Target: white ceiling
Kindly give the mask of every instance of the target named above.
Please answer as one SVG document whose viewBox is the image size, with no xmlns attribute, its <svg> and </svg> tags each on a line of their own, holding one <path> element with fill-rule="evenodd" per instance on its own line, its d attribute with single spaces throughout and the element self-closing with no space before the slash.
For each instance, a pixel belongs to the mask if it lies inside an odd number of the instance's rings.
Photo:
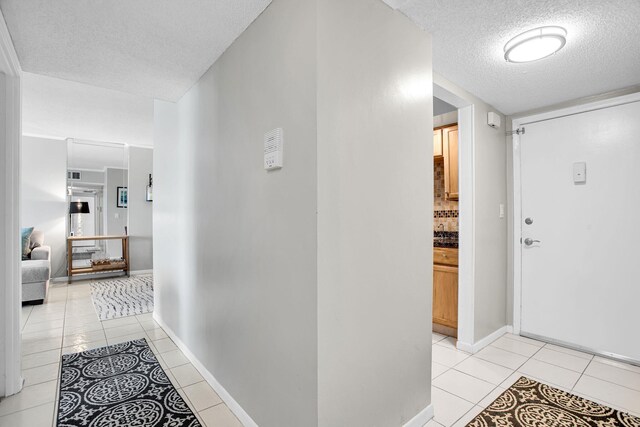
<svg viewBox="0 0 640 427">
<path fill-rule="evenodd" d="M 58 139 L 74 138 L 86 140 L 121 143 L 139 146 L 153 146 L 153 127 L 154 101 L 150 98 L 34 74 L 24 73 L 22 84 L 23 90 L 23 101 L 22 128 L 23 134 Z"/>
<path fill-rule="evenodd" d="M 434 71 L 484 100 L 505 114 L 511 114 L 640 84 L 640 0 L 490 0 L 385 0 L 391 7 L 396 7 L 433 36 L 433 63 Z M 503 48 L 506 42 L 523 31 L 545 25 L 559 25 L 568 30 L 567 45 L 554 56 L 533 63 L 521 64 L 506 63 Z"/>
<path fill-rule="evenodd" d="M 70 80 L 165 100 L 177 101 L 266 7 L 271 0 L 84 0 L 0 0 L 0 5 L 24 71 Z"/>
<path fill-rule="evenodd" d="M 103 145 L 82 141 L 70 142 L 67 147 L 68 159 L 68 170 L 79 169 L 104 170 L 105 168 L 128 169 L 128 157 L 124 146 L 118 146 L 117 144 Z"/>
<path fill-rule="evenodd" d="M 484 0 L 383 0 L 400 10 L 433 35 L 434 71 L 491 104 L 503 113 L 510 114 L 640 84 L 640 0 Z M 88 1 L 66 0 L 0 0 L 0 4 L 22 65 L 25 71 L 166 100 L 177 100 L 189 89 L 220 55 L 267 6 L 271 0 L 134 0 Z M 567 46 L 556 55 L 533 63 L 523 64 L 506 63 L 503 58 L 503 45 L 520 32 L 542 25 L 560 25 L 568 30 Z"/>
</svg>

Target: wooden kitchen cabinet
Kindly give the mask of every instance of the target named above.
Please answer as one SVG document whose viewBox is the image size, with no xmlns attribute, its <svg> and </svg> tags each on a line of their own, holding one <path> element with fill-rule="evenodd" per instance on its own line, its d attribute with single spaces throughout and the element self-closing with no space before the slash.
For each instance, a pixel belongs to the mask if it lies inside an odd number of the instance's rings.
<svg viewBox="0 0 640 427">
<path fill-rule="evenodd" d="M 442 127 L 433 130 L 434 158 L 444 160 L 445 200 L 459 200 L 458 159 L 458 125 L 449 125 Z"/>
<path fill-rule="evenodd" d="M 452 328 L 457 329 L 458 309 L 458 268 L 450 266 L 434 265 L 433 292 L 433 322 L 445 326 Z"/>
<path fill-rule="evenodd" d="M 434 157 L 442 157 L 443 155 L 443 136 L 442 129 L 435 129 L 433 132 L 434 136 L 433 140 L 434 144 Z"/>
<path fill-rule="evenodd" d="M 433 285 L 433 310 L 432 319 L 434 324 L 446 328 L 440 331 L 448 334 L 457 335 L 458 317 L 458 250 L 450 248 L 434 248 Z"/>
<path fill-rule="evenodd" d="M 448 200 L 459 200 L 459 186 L 458 153 L 458 126 L 456 125 L 442 129 L 442 140 L 444 163 L 445 185 L 445 198 Z"/>
</svg>

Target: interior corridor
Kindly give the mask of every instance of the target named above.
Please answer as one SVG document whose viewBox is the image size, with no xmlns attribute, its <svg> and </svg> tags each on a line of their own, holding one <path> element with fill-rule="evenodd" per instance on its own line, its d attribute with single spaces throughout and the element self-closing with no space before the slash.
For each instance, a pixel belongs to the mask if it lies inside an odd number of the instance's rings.
<svg viewBox="0 0 640 427">
<path fill-rule="evenodd" d="M 145 338 L 174 385 L 203 424 L 209 427 L 241 427 L 240 423 L 215 392 L 156 322 L 150 313 L 99 322 L 91 300 L 89 281 L 80 281 L 69 285 L 55 285 L 51 287 L 47 304 L 37 306 L 25 306 L 22 310 L 22 361 L 25 386 L 23 392 L 0 401 L 0 427 L 55 426 L 54 414 L 59 384 L 60 354 L 77 352 L 140 338 Z M 640 367 L 614 361 L 510 334 L 505 335 L 474 355 L 455 349 L 454 339 L 433 333 L 433 345 L 432 394 L 435 416 L 425 427 L 464 426 L 519 378 L 523 375 L 552 385 L 572 393 L 635 415 L 640 415 Z"/>
<path fill-rule="evenodd" d="M 97 316 L 91 300 L 89 280 L 69 284 L 58 284 L 50 286 L 48 300 L 44 305 L 22 307 L 22 366 L 25 383 L 22 392 L 0 401 L 0 427 L 35 427 L 56 426 L 54 416 L 59 388 L 59 377 L 61 354 L 73 353 L 141 338 L 145 338 L 174 386 L 203 425 L 209 427 L 242 427 L 240 423 L 218 396 L 162 329 L 152 318 L 151 313 L 114 319 L 101 322 Z"/>
</svg>

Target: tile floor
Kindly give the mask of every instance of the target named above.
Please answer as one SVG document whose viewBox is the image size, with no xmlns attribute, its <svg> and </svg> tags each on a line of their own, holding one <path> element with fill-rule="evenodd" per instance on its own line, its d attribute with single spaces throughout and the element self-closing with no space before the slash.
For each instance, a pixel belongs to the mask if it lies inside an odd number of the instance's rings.
<svg viewBox="0 0 640 427">
<path fill-rule="evenodd" d="M 456 349 L 454 339 L 433 333 L 432 400 L 435 416 L 425 427 L 464 426 L 492 402 L 521 376 L 526 376 L 610 407 L 640 416 L 640 367 L 622 363 L 542 342 L 510 334 L 504 335 L 473 356 Z"/>
<path fill-rule="evenodd" d="M 204 425 L 208 427 L 242 427 L 239 422 L 218 396 L 149 314 L 100 322 L 91 303 L 89 281 L 66 285 L 56 285 L 51 287 L 48 301 L 44 305 L 24 307 L 22 311 L 23 352 L 22 361 L 25 386 L 21 394 L 0 400 L 0 427 L 40 426 L 45 427 L 54 425 L 54 415 L 57 396 L 60 354 L 79 351 L 145 337 L 175 386 Z M 473 356 L 456 349 L 454 339 L 433 333 L 432 399 L 435 417 L 424 427 L 463 426 L 520 377 L 524 375 L 612 407 L 640 416 L 640 367 L 612 361 L 588 354 L 509 334 L 504 335 Z"/>
<path fill-rule="evenodd" d="M 0 401 L 0 427 L 44 427 L 55 426 L 54 417 L 58 388 L 58 375 L 61 354 L 75 352 L 145 337 L 174 385 L 205 427 L 241 427 L 240 423 L 215 392 L 149 314 L 122 318 L 100 322 L 91 303 L 89 280 L 66 285 L 51 285 L 47 302 L 39 306 L 25 306 L 22 310 L 22 365 L 25 382 L 23 392 Z"/>
</svg>

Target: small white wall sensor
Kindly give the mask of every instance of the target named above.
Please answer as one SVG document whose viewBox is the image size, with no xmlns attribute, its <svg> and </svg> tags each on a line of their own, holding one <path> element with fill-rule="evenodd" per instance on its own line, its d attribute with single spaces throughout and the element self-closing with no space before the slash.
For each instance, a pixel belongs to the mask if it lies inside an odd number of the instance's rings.
<svg viewBox="0 0 640 427">
<path fill-rule="evenodd" d="M 271 170 L 278 169 L 283 167 L 283 132 L 282 128 L 277 128 L 265 134 L 264 141 L 264 166 L 265 170 Z"/>
<path fill-rule="evenodd" d="M 573 164 L 573 179 L 575 184 L 582 184 L 586 183 L 586 162 L 577 162 Z"/>
<path fill-rule="evenodd" d="M 501 123 L 501 119 L 499 115 L 497 113 L 493 112 L 488 112 L 487 117 L 487 123 L 490 127 L 495 128 L 500 128 Z"/>
</svg>

